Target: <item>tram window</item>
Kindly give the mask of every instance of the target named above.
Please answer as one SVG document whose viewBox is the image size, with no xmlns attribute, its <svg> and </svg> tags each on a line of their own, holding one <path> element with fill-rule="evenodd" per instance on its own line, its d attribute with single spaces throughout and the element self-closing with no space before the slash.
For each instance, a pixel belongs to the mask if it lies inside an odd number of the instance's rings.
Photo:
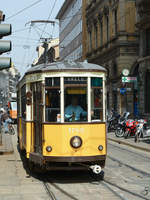
<svg viewBox="0 0 150 200">
<path fill-rule="evenodd" d="M 102 82 L 102 78 L 91 78 L 91 105 L 92 115 L 91 117 L 92 121 L 103 121 L 103 97 Z"/>
<path fill-rule="evenodd" d="M 26 85 L 24 85 L 21 89 L 21 114 L 24 119 L 26 118 Z"/>
<path fill-rule="evenodd" d="M 74 78 L 65 78 L 65 114 L 64 119 L 65 117 L 65 122 L 74 122 L 83 121 L 87 121 L 87 78 L 80 78 L 76 77 Z"/>
<path fill-rule="evenodd" d="M 46 116 L 45 117 L 46 121 L 51 122 L 58 122 L 58 115 L 60 115 L 60 90 L 58 89 L 46 89 L 45 92 L 46 94 L 45 95 L 46 113 L 45 111 Z"/>
<path fill-rule="evenodd" d="M 58 77 L 55 77 L 51 78 L 45 78 L 45 86 L 53 87 L 56 86 L 60 86 L 60 78 Z"/>
<path fill-rule="evenodd" d="M 17 116 L 20 116 L 20 100 L 19 91 L 17 91 Z"/>
</svg>

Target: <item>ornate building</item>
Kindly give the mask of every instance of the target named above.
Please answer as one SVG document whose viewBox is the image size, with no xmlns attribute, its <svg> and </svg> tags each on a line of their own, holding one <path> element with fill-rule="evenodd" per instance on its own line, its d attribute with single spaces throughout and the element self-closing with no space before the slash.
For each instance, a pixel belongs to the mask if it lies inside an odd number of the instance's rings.
<svg viewBox="0 0 150 200">
<path fill-rule="evenodd" d="M 44 63 L 44 62 L 51 63 L 55 61 L 59 60 L 59 40 L 57 37 L 56 39 L 52 39 L 46 43 L 37 47 L 36 51 L 38 52 L 38 58 L 34 60 L 33 64 L 31 65 L 33 66 Z M 47 45 L 47 47 L 43 46 L 46 45 Z M 46 50 L 47 48 L 47 52 L 45 52 Z"/>
<path fill-rule="evenodd" d="M 150 115 L 150 1 L 148 0 L 136 0 L 137 12 L 138 13 L 137 18 L 137 23 L 136 25 L 139 30 L 140 35 L 139 54 L 139 58 L 135 66 L 134 70 L 138 77 L 138 90 L 139 106 L 139 110 L 140 114 L 149 115 Z"/>
<path fill-rule="evenodd" d="M 133 83 L 127 84 L 123 84 L 121 80 L 122 73 L 123 69 L 127 69 L 131 72 L 132 67 L 136 61 L 138 56 L 138 33 L 135 25 L 136 21 L 136 11 L 135 0 L 83 0 L 83 38 L 86 38 L 83 41 L 83 59 L 87 59 L 89 62 L 99 64 L 103 66 L 107 69 L 107 104 L 108 110 L 113 109 L 117 110 L 121 113 L 127 110 L 133 113 L 134 111 L 134 87 Z M 121 94 L 120 89 L 125 87 L 125 94 Z"/>
</svg>

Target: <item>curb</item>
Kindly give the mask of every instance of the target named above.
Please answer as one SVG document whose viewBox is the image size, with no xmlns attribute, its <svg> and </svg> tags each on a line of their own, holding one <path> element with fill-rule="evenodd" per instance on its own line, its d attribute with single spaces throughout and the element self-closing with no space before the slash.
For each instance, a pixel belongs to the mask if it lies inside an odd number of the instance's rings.
<svg viewBox="0 0 150 200">
<path fill-rule="evenodd" d="M 128 142 L 123 141 L 111 138 L 107 138 L 108 140 L 121 144 L 132 147 L 138 149 L 142 150 L 143 151 L 150 152 L 150 147 L 149 149 L 147 148 L 135 145 Z"/>
<path fill-rule="evenodd" d="M 0 155 L 9 155 L 14 153 L 13 149 L 12 151 L 6 150 L 0 150 Z"/>
</svg>

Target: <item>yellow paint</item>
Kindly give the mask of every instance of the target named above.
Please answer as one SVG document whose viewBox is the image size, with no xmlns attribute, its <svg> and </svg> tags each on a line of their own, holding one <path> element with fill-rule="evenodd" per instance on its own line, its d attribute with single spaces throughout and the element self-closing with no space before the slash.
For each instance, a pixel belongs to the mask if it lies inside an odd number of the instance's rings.
<svg viewBox="0 0 150 200">
<path fill-rule="evenodd" d="M 107 151 L 106 146 L 106 129 L 105 124 L 68 124 L 56 125 L 47 124 L 43 125 L 43 156 L 91 156 L 102 155 L 106 155 Z M 29 158 L 29 156 L 30 152 L 34 152 L 34 123 L 32 122 L 26 122 L 26 144 L 24 148 L 25 148 L 26 152 L 26 157 Z M 82 138 L 82 142 L 83 142 L 81 147 L 77 149 L 72 148 L 70 144 L 70 139 L 74 136 L 79 136 Z M 22 134 L 21 119 L 19 119 L 19 132 L 20 144 L 20 148 L 23 149 L 24 140 L 23 142 L 22 139 L 23 141 Z M 47 152 L 46 149 L 47 145 L 52 147 L 52 152 Z M 99 145 L 103 145 L 104 148 L 103 151 L 99 151 L 98 148 Z"/>
<path fill-rule="evenodd" d="M 19 118 L 18 121 L 18 127 L 19 125 L 18 130 L 18 134 L 20 146 L 19 146 L 21 150 L 23 149 L 22 140 L 22 118 Z"/>
<path fill-rule="evenodd" d="M 29 154 L 31 151 L 32 142 L 31 144 L 32 129 L 32 123 L 30 122 L 26 122 L 26 152 L 27 158 L 29 158 Z"/>
<path fill-rule="evenodd" d="M 35 123 L 31 122 L 31 142 L 30 151 L 33 152 L 34 152 L 34 124 Z"/>
<path fill-rule="evenodd" d="M 83 89 L 76 88 L 72 89 L 67 89 L 67 94 L 86 94 L 86 89 Z"/>
<path fill-rule="evenodd" d="M 23 138 L 22 122 L 22 118 L 19 118 L 18 123 L 19 128 L 18 129 L 18 134 L 20 142 L 20 148 L 21 150 L 25 149 L 27 154 L 27 158 L 29 158 L 29 153 L 34 151 L 34 126 L 33 122 L 26 122 L 25 127 L 26 125 L 26 130 L 25 135 Z"/>
<path fill-rule="evenodd" d="M 44 129 L 43 138 L 44 136 L 43 145 L 43 155 L 46 156 L 85 156 L 102 155 L 106 155 L 106 129 L 105 124 L 70 124 L 54 125 L 46 124 L 48 125 L 44 125 Z M 82 145 L 79 149 L 75 149 L 71 147 L 70 143 L 70 139 L 74 136 L 79 136 L 81 137 L 83 141 Z M 47 145 L 52 147 L 52 152 L 47 152 L 46 149 Z M 104 149 L 100 152 L 98 149 L 98 145 L 103 145 Z"/>
</svg>

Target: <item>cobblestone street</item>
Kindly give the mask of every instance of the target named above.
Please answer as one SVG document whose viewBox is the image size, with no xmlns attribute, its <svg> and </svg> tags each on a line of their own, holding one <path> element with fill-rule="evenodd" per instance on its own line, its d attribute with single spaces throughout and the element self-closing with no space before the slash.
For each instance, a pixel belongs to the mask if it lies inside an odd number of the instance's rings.
<svg viewBox="0 0 150 200">
<path fill-rule="evenodd" d="M 14 151 L 14 153 L 7 155 L 2 155 L 0 160 L 1 164 L 0 175 L 1 176 L 0 183 L 0 200 L 31 200 L 29 199 L 44 200 L 51 199 L 45 187 L 45 178 L 50 191 L 51 191 L 58 200 L 67 200 L 71 199 L 76 200 L 80 200 L 84 199 L 91 200 L 95 199 L 96 200 L 117 200 L 121 199 L 128 200 L 138 200 L 143 199 L 147 200 L 150 199 L 150 179 L 149 166 L 150 158 L 149 153 L 130 147 L 110 141 L 108 143 L 108 153 L 106 165 L 104 170 L 105 174 L 104 176 L 104 180 L 87 171 L 83 172 L 78 171 L 65 172 L 61 171 L 57 172 L 50 172 L 46 174 L 42 175 L 33 174 L 27 173 L 28 170 L 26 166 L 24 168 L 20 155 L 17 150 L 16 135 L 10 136 L 12 140 Z"/>
</svg>

